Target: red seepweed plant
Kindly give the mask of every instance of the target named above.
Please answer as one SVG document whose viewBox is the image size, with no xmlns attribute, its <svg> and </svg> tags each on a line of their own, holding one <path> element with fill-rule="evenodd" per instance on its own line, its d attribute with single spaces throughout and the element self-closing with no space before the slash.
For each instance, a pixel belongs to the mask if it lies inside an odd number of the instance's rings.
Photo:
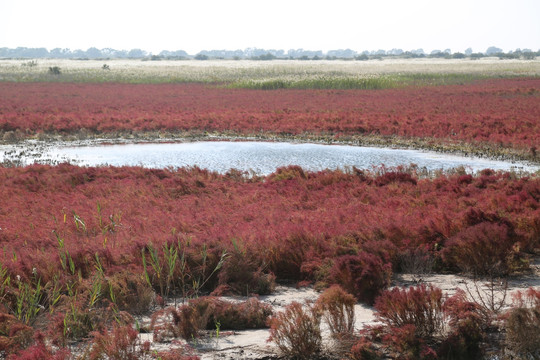
<svg viewBox="0 0 540 360">
<path fill-rule="evenodd" d="M 269 320 L 270 328 L 270 337 L 268 341 L 274 342 L 282 353 L 289 357 L 297 359 L 311 359 L 318 355 L 322 349 L 322 340 L 320 326 L 321 315 L 317 308 L 309 304 L 303 305 L 297 302 L 294 302 L 286 307 L 284 311 L 276 314 Z"/>
<path fill-rule="evenodd" d="M 481 226 L 507 234 L 500 241 L 512 240 L 507 254 L 495 251 L 495 259 L 508 258 L 509 272 L 523 269 L 514 264 L 527 265 L 527 257 L 538 245 L 540 230 L 540 181 L 537 176 L 520 177 L 510 173 L 491 172 L 469 177 L 461 172 L 441 174 L 433 178 L 419 178 L 409 169 L 385 169 L 377 171 L 337 171 L 309 172 L 293 167 L 270 176 L 247 180 L 232 173 L 222 175 L 197 168 L 156 170 L 137 167 L 106 167 L 84 168 L 63 164 L 58 166 L 34 165 L 22 168 L 0 167 L 0 197 L 6 200 L 0 210 L 0 300 L 7 314 L 26 326 L 52 330 L 57 336 L 54 340 L 60 347 L 109 326 L 122 310 L 141 312 L 151 308 L 157 299 L 154 294 L 187 298 L 216 290 L 246 293 L 271 291 L 274 281 L 311 281 L 321 285 L 338 284 L 359 299 L 370 303 L 387 286 L 390 274 L 401 267 L 401 254 L 422 247 L 433 257 L 433 271 L 459 271 L 459 261 L 445 256 L 446 250 L 454 247 L 456 239 L 473 241 L 468 249 L 475 254 L 490 253 L 490 244 L 474 236 Z M 409 176 L 390 176 L 392 181 L 377 182 L 386 171 L 402 171 Z M 31 346 L 31 341 L 21 341 L 21 347 Z M 152 261 L 149 244 L 157 256 Z M 199 283 L 195 291 L 193 280 Z"/>
<path fill-rule="evenodd" d="M 540 81 L 535 78 L 493 79 L 462 85 L 392 89 L 372 91 L 360 90 L 317 90 L 313 89 L 268 91 L 211 87 L 200 84 L 136 84 L 0 83 L 0 131 L 6 140 L 38 133 L 74 134 L 83 138 L 90 135 L 158 131 L 203 133 L 215 131 L 242 134 L 268 133 L 277 134 L 328 134 L 340 136 L 356 135 L 397 136 L 405 138 L 434 138 L 448 143 L 456 140 L 479 144 L 489 143 L 494 146 L 517 147 L 534 157 L 540 140 L 538 96 Z"/>
</svg>

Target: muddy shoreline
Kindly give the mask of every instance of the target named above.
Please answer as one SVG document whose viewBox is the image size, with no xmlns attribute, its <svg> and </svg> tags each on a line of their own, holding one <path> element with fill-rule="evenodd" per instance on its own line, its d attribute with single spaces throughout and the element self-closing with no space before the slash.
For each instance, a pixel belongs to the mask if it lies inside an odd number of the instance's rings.
<svg viewBox="0 0 540 360">
<path fill-rule="evenodd" d="M 500 146 L 488 143 L 475 144 L 458 141 L 449 141 L 444 139 L 424 138 L 404 138 L 395 136 L 357 135 L 340 135 L 306 134 L 295 135 L 264 133 L 250 134 L 240 134 L 233 132 L 200 132 L 196 131 L 178 132 L 123 132 L 101 133 L 94 134 L 83 129 L 74 134 L 52 133 L 42 133 L 32 136 L 26 136 L 20 132 L 0 132 L 0 145 L 13 145 L 17 147 L 23 147 L 27 146 L 38 151 L 41 146 L 88 146 L 122 144 L 157 143 L 176 143 L 210 141 L 247 141 L 303 143 L 363 146 L 396 149 L 403 149 L 433 151 L 438 153 L 471 157 L 477 157 L 491 160 L 523 162 L 528 165 L 540 166 L 540 156 L 534 148 L 528 149 L 518 149 Z"/>
</svg>

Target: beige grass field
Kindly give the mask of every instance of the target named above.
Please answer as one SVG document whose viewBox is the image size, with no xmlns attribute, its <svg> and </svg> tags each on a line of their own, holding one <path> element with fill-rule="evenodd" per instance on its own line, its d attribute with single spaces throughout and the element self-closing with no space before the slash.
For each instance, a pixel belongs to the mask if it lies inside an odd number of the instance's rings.
<svg viewBox="0 0 540 360">
<path fill-rule="evenodd" d="M 461 59 L 390 59 L 364 61 L 328 60 L 309 61 L 289 60 L 256 61 L 250 60 L 175 60 L 148 61 L 140 60 L 106 59 L 102 60 L 40 59 L 34 60 L 33 66 L 29 66 L 31 59 L 12 60 L 0 59 L 0 81 L 83 81 L 160 82 L 232 82 L 246 80 L 287 79 L 309 79 L 323 77 L 351 77 L 356 78 L 413 74 L 430 74 L 435 75 L 456 74 L 474 77 L 525 76 L 540 76 L 540 59 L 532 60 L 500 60 L 496 58 L 484 58 L 479 60 Z M 48 75 L 48 68 L 58 66 L 62 73 L 59 77 Z M 110 70 L 103 70 L 104 63 L 108 65 Z"/>
</svg>

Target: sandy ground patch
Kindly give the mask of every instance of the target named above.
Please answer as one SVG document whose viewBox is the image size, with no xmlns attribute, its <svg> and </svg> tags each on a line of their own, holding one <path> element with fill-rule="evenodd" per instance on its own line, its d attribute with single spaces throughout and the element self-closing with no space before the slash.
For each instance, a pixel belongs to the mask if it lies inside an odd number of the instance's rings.
<svg viewBox="0 0 540 360">
<path fill-rule="evenodd" d="M 205 338 L 189 342 L 201 359 L 270 359 L 276 357 L 277 349 L 274 344 L 267 342 L 270 334 L 269 329 L 259 329 L 255 330 L 235 331 L 222 331 L 218 337 L 210 332 Z M 491 282 L 484 280 L 475 280 L 468 277 L 451 274 L 433 274 L 423 276 L 420 282 L 432 285 L 441 288 L 447 296 L 452 296 L 459 287 L 468 292 L 476 301 L 480 300 L 479 296 L 486 300 L 491 290 L 485 286 Z M 311 287 L 298 288 L 285 286 L 278 286 L 274 294 L 260 297 L 261 301 L 272 306 L 275 312 L 282 311 L 286 306 L 294 301 L 303 303 L 316 301 L 320 294 Z M 540 257 L 531 263 L 531 272 L 524 275 L 509 278 L 507 292 L 504 301 L 507 307 L 511 302 L 511 294 L 517 290 L 523 290 L 529 287 L 540 287 Z M 366 326 L 376 323 L 373 307 L 358 303 L 355 307 L 356 330 L 360 330 Z M 392 286 L 411 286 L 420 283 L 410 274 L 397 274 L 393 280 Z M 322 331 L 324 343 L 327 348 L 332 346 L 328 330 L 323 321 Z M 159 351 L 169 349 L 176 345 L 169 343 L 153 343 L 153 348 Z M 245 301 L 248 297 L 222 297 L 228 301 Z M 141 341 L 152 341 L 152 334 L 141 334 Z M 500 300 L 502 293 L 497 286 L 496 295 Z M 150 318 L 142 319 L 143 324 L 149 324 Z"/>
</svg>

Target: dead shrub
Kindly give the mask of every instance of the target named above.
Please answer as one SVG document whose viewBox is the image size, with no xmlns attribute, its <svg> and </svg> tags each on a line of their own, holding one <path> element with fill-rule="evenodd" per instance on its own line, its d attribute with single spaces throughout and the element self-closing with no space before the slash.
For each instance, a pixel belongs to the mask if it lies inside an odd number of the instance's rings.
<svg viewBox="0 0 540 360">
<path fill-rule="evenodd" d="M 220 286 L 227 285 L 230 293 L 244 295 L 248 296 L 252 294 L 266 295 L 272 293 L 275 288 L 275 278 L 274 274 L 265 271 L 265 266 L 257 262 L 254 256 L 248 255 L 246 250 L 242 248 L 239 244 L 235 242 L 235 250 L 228 256 L 227 260 L 223 265 L 218 276 Z"/>
<path fill-rule="evenodd" d="M 276 169 L 276 171 L 268 176 L 268 181 L 279 181 L 297 179 L 306 179 L 307 176 L 304 171 L 300 166 L 294 165 L 290 165 L 288 166 L 280 167 Z"/>
<path fill-rule="evenodd" d="M 153 314 L 151 323 L 151 327 L 154 332 L 154 340 L 160 342 L 167 338 L 171 337 L 175 338 L 180 337 L 184 339 L 189 340 L 199 337 L 199 331 L 205 327 L 206 323 L 206 319 L 201 318 L 200 314 L 195 307 L 188 304 L 185 304 L 177 308 L 171 307 L 159 311 Z M 168 321 L 169 317 L 172 321 Z"/>
<path fill-rule="evenodd" d="M 536 359 L 540 358 L 540 308 L 515 308 L 510 310 L 505 324 L 506 334 L 506 339 L 507 347 L 515 354 L 522 358 L 531 358 Z"/>
<path fill-rule="evenodd" d="M 508 311 L 505 322 L 506 336 L 506 343 L 509 350 L 516 356 L 520 358 L 532 359 L 536 359 L 540 358 L 540 291 L 530 288 L 525 293 L 521 292 L 517 292 L 514 296 L 514 305 L 516 306 Z"/>
<path fill-rule="evenodd" d="M 154 298 L 154 293 L 152 289 L 141 275 L 132 273 L 125 271 L 123 271 L 107 277 L 109 289 L 108 290 L 114 292 L 115 303 L 120 310 L 127 311 L 133 314 L 142 314 L 148 310 Z"/>
<path fill-rule="evenodd" d="M 283 355 L 297 359 L 311 359 L 321 352 L 322 342 L 320 327 L 321 316 L 315 307 L 306 304 L 306 308 L 297 302 L 293 302 L 281 312 L 273 316 L 270 320 L 270 336 L 269 340 L 275 343 Z"/>
<path fill-rule="evenodd" d="M 213 330 L 218 322 L 220 325 L 220 329 L 227 330 L 238 330 L 262 328 L 267 327 L 268 316 L 272 315 L 272 310 L 271 306 L 263 303 L 255 298 L 251 298 L 246 301 L 238 303 L 234 303 L 222 300 L 212 297 L 203 297 L 189 301 L 190 305 L 196 308 L 198 313 L 201 318 L 206 320 L 205 328 L 208 330 Z"/>
<path fill-rule="evenodd" d="M 261 302 L 255 298 L 251 298 L 244 302 L 234 303 L 222 300 L 215 297 L 201 297 L 192 300 L 176 309 L 172 307 L 156 312 L 152 317 L 151 327 L 154 331 L 154 336 L 157 342 L 169 337 L 179 337 L 189 340 L 199 337 L 200 330 L 213 330 L 219 322 L 220 329 L 225 330 L 238 330 L 262 328 L 268 327 L 267 322 L 269 317 L 272 313 L 272 307 Z"/>
<path fill-rule="evenodd" d="M 435 261 L 435 257 L 425 248 L 420 247 L 413 249 L 408 249 L 400 255 L 400 259 L 401 271 L 406 274 L 411 274 L 413 278 L 413 281 L 418 282 L 422 281 L 424 277 L 432 272 Z"/>
<path fill-rule="evenodd" d="M 17 138 L 14 131 L 7 131 L 3 133 L 2 140 L 5 142 L 14 142 L 18 139 Z"/>
<path fill-rule="evenodd" d="M 483 321 L 487 324 L 494 320 L 506 306 L 506 300 L 508 292 L 508 280 L 505 278 L 500 278 L 492 276 L 484 282 L 474 278 L 471 286 L 465 281 L 465 287 L 468 295 L 480 308 L 485 320 Z"/>
<path fill-rule="evenodd" d="M 356 300 L 353 295 L 347 293 L 338 285 L 334 285 L 322 293 L 317 300 L 316 305 L 321 313 L 330 330 L 333 337 L 338 340 L 343 340 L 352 338 L 354 330 L 355 316 L 354 307 L 356 303 Z"/>
<path fill-rule="evenodd" d="M 85 338 L 92 332 L 102 330 L 105 326 L 113 321 L 123 325 L 134 322 L 130 314 L 124 311 L 118 311 L 114 304 L 110 303 L 106 306 L 100 307 L 89 307 L 85 296 L 76 296 L 70 297 L 63 295 L 59 302 L 61 305 L 56 308 L 54 313 L 50 318 L 47 329 L 47 336 L 55 346 L 66 347 L 69 341 L 78 340 Z"/>
</svg>

